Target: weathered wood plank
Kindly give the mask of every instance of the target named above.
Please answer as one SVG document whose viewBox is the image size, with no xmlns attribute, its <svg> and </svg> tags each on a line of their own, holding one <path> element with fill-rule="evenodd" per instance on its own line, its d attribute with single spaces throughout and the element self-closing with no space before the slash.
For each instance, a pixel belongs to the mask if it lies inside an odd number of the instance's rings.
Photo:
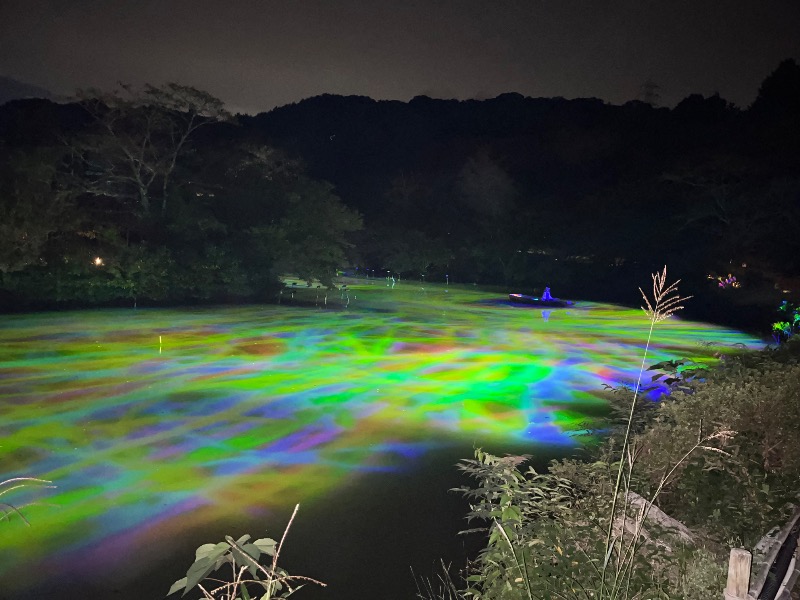
<svg viewBox="0 0 800 600">
<path fill-rule="evenodd" d="M 727 584 L 724 593 L 725 600 L 747 600 L 750 584 L 750 575 L 752 555 L 749 551 L 739 548 L 732 548 L 730 554 Z"/>
</svg>

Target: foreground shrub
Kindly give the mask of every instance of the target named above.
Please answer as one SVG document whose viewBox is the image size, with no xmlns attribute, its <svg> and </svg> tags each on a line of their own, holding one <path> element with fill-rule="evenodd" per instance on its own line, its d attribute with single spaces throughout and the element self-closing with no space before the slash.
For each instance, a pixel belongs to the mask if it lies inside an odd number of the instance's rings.
<svg viewBox="0 0 800 600">
<path fill-rule="evenodd" d="M 629 489 L 621 499 L 616 512 L 612 512 L 612 495 L 615 485 L 616 465 L 606 460 L 588 461 L 564 460 L 552 462 L 547 473 L 538 473 L 533 468 L 519 469 L 527 457 L 515 456 L 497 457 L 477 450 L 474 459 L 462 461 L 460 468 L 479 482 L 476 488 L 460 488 L 472 500 L 468 521 L 482 521 L 489 526 L 468 530 L 464 533 L 480 531 L 488 534 L 487 544 L 471 566 L 465 597 L 477 600 L 508 600 L 542 598 L 706 598 L 723 588 L 725 575 L 724 558 L 705 546 L 703 541 Z M 609 526 L 612 530 L 612 545 L 605 545 Z"/>
<path fill-rule="evenodd" d="M 307 577 L 290 575 L 277 565 L 279 555 L 287 534 L 299 507 L 297 505 L 279 543 L 267 537 L 250 542 L 251 536 L 245 535 L 236 540 L 229 536 L 225 536 L 225 541 L 214 544 L 204 544 L 197 549 L 195 560 L 187 572 L 186 576 L 175 582 L 168 591 L 168 595 L 182 590 L 184 596 L 196 587 L 201 591 L 205 600 L 250 600 L 255 597 L 264 600 L 289 597 L 305 583 L 309 582 L 324 586 L 325 584 Z M 210 575 L 223 568 L 230 568 L 230 577 L 222 579 Z M 260 563 L 262 553 L 270 558 L 265 566 Z"/>
<path fill-rule="evenodd" d="M 636 483 L 644 493 L 652 489 L 671 456 L 706 428 L 730 430 L 736 433 L 721 446 L 725 453 L 697 453 L 687 460 L 662 492 L 659 503 L 667 512 L 720 543 L 753 545 L 772 526 L 787 517 L 787 502 L 796 501 L 800 476 L 800 446 L 796 441 L 800 425 L 800 367 L 794 355 L 794 347 L 788 351 L 766 351 L 753 356 L 736 359 L 709 374 L 706 382 L 698 384 L 692 394 L 679 393 L 663 400 L 653 413 L 651 423 L 635 440 L 640 456 Z"/>
</svg>

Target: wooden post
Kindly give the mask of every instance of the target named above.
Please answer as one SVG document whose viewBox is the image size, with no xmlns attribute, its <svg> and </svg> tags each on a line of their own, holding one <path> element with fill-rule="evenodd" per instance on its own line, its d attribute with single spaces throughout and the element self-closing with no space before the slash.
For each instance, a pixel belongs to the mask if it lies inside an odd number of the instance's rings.
<svg viewBox="0 0 800 600">
<path fill-rule="evenodd" d="M 752 556 L 750 552 L 744 549 L 738 548 L 732 548 L 730 554 L 727 583 L 724 595 L 724 600 L 747 600 L 749 591 L 751 564 Z"/>
</svg>

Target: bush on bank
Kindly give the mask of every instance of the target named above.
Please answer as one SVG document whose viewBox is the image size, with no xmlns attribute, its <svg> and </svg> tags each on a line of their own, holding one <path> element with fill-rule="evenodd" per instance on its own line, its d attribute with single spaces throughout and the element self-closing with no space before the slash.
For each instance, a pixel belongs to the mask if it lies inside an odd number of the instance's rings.
<svg viewBox="0 0 800 600">
<path fill-rule="evenodd" d="M 487 543 L 468 571 L 467 588 L 458 594 L 469 599 L 562 598 L 680 598 L 690 600 L 719 596 L 724 588 L 728 551 L 736 545 L 751 548 L 770 528 L 788 518 L 789 502 L 796 501 L 800 476 L 800 446 L 796 438 L 800 423 L 800 343 L 793 340 L 781 347 L 728 359 L 702 377 L 678 381 L 680 389 L 656 403 L 639 399 L 635 420 L 623 459 L 624 489 L 623 511 L 615 513 L 611 506 L 625 428 L 610 416 L 608 439 L 579 460 L 565 459 L 552 462 L 546 474 L 522 467 L 526 457 L 496 457 L 477 450 L 474 459 L 462 461 L 461 468 L 475 479 L 478 486 L 461 490 L 472 500 L 468 519 L 488 534 Z M 629 407 L 633 391 L 624 389 L 611 392 L 614 405 Z M 655 497 L 654 509 L 636 500 Z M 617 560 L 618 570 L 608 567 Z"/>
</svg>

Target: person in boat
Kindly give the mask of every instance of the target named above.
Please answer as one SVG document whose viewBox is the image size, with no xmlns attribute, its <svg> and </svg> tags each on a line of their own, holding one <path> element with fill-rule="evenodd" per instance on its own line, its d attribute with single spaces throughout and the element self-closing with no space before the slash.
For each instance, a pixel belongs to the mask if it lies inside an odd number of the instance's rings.
<svg viewBox="0 0 800 600">
<path fill-rule="evenodd" d="M 549 287 L 545 287 L 544 291 L 541 297 L 541 300 L 545 301 L 549 301 L 554 300 L 554 299 L 551 294 L 550 289 Z"/>
</svg>

